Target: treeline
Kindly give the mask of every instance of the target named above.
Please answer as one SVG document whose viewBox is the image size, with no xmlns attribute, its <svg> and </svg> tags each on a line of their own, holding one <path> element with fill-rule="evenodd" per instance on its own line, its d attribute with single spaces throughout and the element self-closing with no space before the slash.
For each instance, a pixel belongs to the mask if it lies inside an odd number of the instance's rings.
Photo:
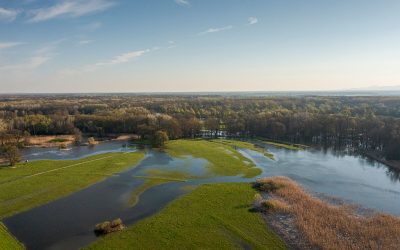
<svg viewBox="0 0 400 250">
<path fill-rule="evenodd" d="M 388 159 L 400 160 L 400 97 L 253 97 L 249 98 L 239 97 L 207 96 L 118 96 L 107 95 L 103 96 L 9 96 L 0 100 L 0 131 L 20 131 L 35 135 L 75 134 L 78 130 L 87 135 L 99 137 L 122 133 L 133 133 L 145 138 L 152 138 L 162 130 L 170 139 L 183 138 L 191 138 L 204 135 L 217 136 L 223 132 L 229 136 L 240 137 L 260 137 L 297 143 L 333 145 L 344 145 L 360 151 L 373 151 Z"/>
</svg>

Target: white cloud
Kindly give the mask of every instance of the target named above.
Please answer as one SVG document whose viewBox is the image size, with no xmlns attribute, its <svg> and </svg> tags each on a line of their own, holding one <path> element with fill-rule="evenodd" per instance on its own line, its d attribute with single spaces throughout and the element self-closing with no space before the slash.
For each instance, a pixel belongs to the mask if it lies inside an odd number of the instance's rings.
<svg viewBox="0 0 400 250">
<path fill-rule="evenodd" d="M 110 60 L 98 62 L 94 64 L 84 66 L 84 71 L 91 71 L 95 70 L 100 67 L 107 66 L 115 65 L 129 62 L 130 61 L 140 57 L 147 53 L 151 51 L 150 49 L 146 49 L 146 50 L 133 51 L 116 56 Z"/>
<path fill-rule="evenodd" d="M 233 26 L 229 25 L 231 26 L 227 26 L 218 28 L 210 28 L 207 30 L 199 33 L 198 35 L 205 35 L 211 33 L 215 33 L 223 31 L 229 30 L 233 28 Z"/>
<path fill-rule="evenodd" d="M 24 43 L 16 42 L 9 42 L 1 43 L 0 41 L 0 50 L 10 48 L 23 44 Z"/>
<path fill-rule="evenodd" d="M 3 21 L 10 22 L 15 20 L 19 12 L 16 10 L 7 9 L 3 8 L 0 7 L 0 21 Z"/>
<path fill-rule="evenodd" d="M 177 5 L 185 6 L 189 6 L 190 4 L 191 3 L 187 0 L 175 0 L 175 3 L 179 4 Z"/>
<path fill-rule="evenodd" d="M 79 45 L 86 45 L 94 42 L 92 41 L 94 40 L 81 40 L 80 42 L 79 40 Z"/>
<path fill-rule="evenodd" d="M 28 22 L 39 22 L 48 20 L 60 17 L 77 17 L 96 12 L 103 11 L 113 6 L 115 3 L 108 0 L 65 0 L 61 2 L 52 6 L 46 8 L 42 8 L 31 11 L 32 16 Z"/>
<path fill-rule="evenodd" d="M 248 23 L 249 25 L 253 25 L 258 23 L 258 19 L 255 17 L 249 17 L 248 19 Z"/>
<path fill-rule="evenodd" d="M 38 55 L 36 56 L 34 56 L 19 64 L 4 65 L 0 65 L 0 70 L 7 71 L 16 71 L 29 70 L 33 70 L 39 67 L 44 64 L 52 58 L 48 56 L 44 56 Z"/>
</svg>

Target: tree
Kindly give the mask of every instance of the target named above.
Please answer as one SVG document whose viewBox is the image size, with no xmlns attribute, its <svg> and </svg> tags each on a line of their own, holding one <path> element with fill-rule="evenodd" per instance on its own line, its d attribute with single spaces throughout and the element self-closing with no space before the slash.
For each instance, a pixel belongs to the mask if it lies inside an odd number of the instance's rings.
<svg viewBox="0 0 400 250">
<path fill-rule="evenodd" d="M 7 130 L 8 126 L 7 122 L 5 120 L 1 119 L 0 120 L 0 133 L 3 132 L 5 132 Z"/>
<path fill-rule="evenodd" d="M 165 146 L 165 143 L 169 140 L 168 135 L 165 131 L 164 131 L 158 130 L 160 131 L 156 131 L 154 135 L 153 144 L 156 147 L 161 147 Z"/>
<path fill-rule="evenodd" d="M 76 145 L 77 143 L 77 145 L 81 144 L 82 140 L 82 133 L 79 129 L 75 128 L 74 131 L 74 140 Z"/>
<path fill-rule="evenodd" d="M 208 118 L 205 122 L 205 127 L 211 132 L 209 133 L 213 133 L 215 138 L 218 137 L 218 133 L 220 129 L 220 121 L 218 119 L 214 118 Z"/>
<path fill-rule="evenodd" d="M 91 145 L 92 146 L 97 144 L 98 143 L 95 139 L 94 137 L 89 137 L 87 141 L 89 145 Z"/>
<path fill-rule="evenodd" d="M 3 156 L 7 159 L 11 167 L 12 166 L 13 166 L 21 160 L 21 155 L 19 150 L 17 146 L 13 145 L 6 145 L 2 147 L 2 152 Z"/>
</svg>

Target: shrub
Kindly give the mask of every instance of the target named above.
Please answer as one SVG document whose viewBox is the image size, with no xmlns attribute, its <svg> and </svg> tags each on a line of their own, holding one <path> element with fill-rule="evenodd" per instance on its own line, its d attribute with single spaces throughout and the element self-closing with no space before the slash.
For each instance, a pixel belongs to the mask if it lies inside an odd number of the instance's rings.
<svg viewBox="0 0 400 250">
<path fill-rule="evenodd" d="M 257 181 L 254 186 L 256 187 L 255 188 L 261 191 L 272 193 L 273 193 L 282 188 L 286 186 L 285 185 L 281 183 L 279 183 L 269 179 L 264 178 L 262 179 L 257 180 Z"/>
<path fill-rule="evenodd" d="M 96 145 L 98 142 L 93 138 L 95 137 L 89 137 L 87 141 L 89 145 Z"/>
<path fill-rule="evenodd" d="M 96 224 L 95 229 L 94 231 L 96 235 L 103 235 L 123 230 L 125 227 L 123 224 L 122 220 L 119 218 L 112 221 L 113 222 L 107 221 L 103 222 L 98 224 Z"/>
</svg>

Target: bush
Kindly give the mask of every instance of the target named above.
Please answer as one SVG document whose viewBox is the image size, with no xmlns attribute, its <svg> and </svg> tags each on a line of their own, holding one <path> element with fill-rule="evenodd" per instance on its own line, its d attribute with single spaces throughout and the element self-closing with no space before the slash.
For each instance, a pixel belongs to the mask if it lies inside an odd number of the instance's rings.
<svg viewBox="0 0 400 250">
<path fill-rule="evenodd" d="M 96 235 L 103 235 L 123 230 L 125 227 L 123 224 L 122 220 L 119 218 L 112 221 L 113 222 L 107 221 L 103 222 L 98 224 L 96 224 L 95 229 L 94 231 Z"/>
<path fill-rule="evenodd" d="M 271 180 L 265 181 L 261 179 L 262 180 L 257 180 L 257 181 L 254 186 L 257 189 L 261 191 L 269 192 L 271 193 L 275 192 L 280 189 L 284 187 L 284 185 L 282 184 L 277 183 Z"/>
<path fill-rule="evenodd" d="M 89 145 L 96 145 L 98 142 L 93 138 L 95 137 L 89 137 L 87 141 Z"/>
</svg>

